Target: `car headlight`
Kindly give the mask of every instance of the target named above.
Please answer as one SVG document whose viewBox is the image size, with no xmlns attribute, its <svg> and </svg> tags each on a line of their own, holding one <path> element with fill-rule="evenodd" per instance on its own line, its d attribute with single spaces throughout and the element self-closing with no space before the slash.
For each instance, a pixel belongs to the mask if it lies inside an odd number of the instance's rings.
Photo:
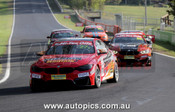
<svg viewBox="0 0 175 112">
<path fill-rule="evenodd" d="M 90 70 L 91 69 L 93 65 L 92 64 L 89 64 L 81 66 L 74 68 L 79 71 L 83 71 Z"/>
<path fill-rule="evenodd" d="M 147 50 L 142 51 L 139 53 L 144 54 L 148 54 L 150 52 L 148 48 Z"/>
<path fill-rule="evenodd" d="M 32 66 L 31 69 L 32 72 L 34 72 L 38 73 L 43 71 L 43 69 L 36 66 Z"/>
</svg>

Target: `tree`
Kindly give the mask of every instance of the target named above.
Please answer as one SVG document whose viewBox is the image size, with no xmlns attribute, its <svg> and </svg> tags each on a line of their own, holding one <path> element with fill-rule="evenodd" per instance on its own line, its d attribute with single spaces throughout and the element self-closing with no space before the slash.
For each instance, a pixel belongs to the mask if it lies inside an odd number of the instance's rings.
<svg viewBox="0 0 175 112">
<path fill-rule="evenodd" d="M 104 8 L 104 4 L 106 0 L 87 0 L 88 4 L 87 2 L 88 6 L 87 7 L 93 10 L 102 10 Z"/>
<path fill-rule="evenodd" d="M 175 29 L 175 0 L 167 0 L 170 2 L 168 4 L 170 9 L 166 11 L 168 12 L 168 14 L 173 16 L 174 18 L 174 31 Z"/>
<path fill-rule="evenodd" d="M 106 3 L 115 4 L 119 4 L 123 1 L 121 0 L 106 0 Z"/>
</svg>

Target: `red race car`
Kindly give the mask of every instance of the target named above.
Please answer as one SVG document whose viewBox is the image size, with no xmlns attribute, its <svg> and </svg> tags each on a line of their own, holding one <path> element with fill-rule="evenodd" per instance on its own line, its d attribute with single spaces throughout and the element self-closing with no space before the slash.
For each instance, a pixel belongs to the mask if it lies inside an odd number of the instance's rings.
<svg viewBox="0 0 175 112">
<path fill-rule="evenodd" d="M 60 40 L 53 43 L 52 45 L 40 59 L 32 65 L 31 66 L 30 73 L 31 71 L 30 80 L 30 84 L 31 90 L 35 91 L 41 88 L 50 83 L 55 82 L 70 82 L 71 84 L 80 85 L 89 85 L 93 86 L 97 88 L 101 86 L 101 81 L 106 80 L 108 81 L 106 82 L 118 82 L 119 76 L 118 65 L 116 62 L 116 57 L 114 53 L 110 50 L 108 48 L 101 40 L 93 38 L 69 38 L 65 39 L 60 39 Z"/>
<path fill-rule="evenodd" d="M 74 38 L 78 37 L 78 34 L 74 34 L 76 33 L 70 29 L 56 29 L 52 31 L 50 35 L 51 36 L 46 37 L 49 39 L 48 42 L 48 47 L 50 47 L 53 43 L 61 38 Z"/>
<path fill-rule="evenodd" d="M 149 66 L 151 66 L 151 53 L 152 51 L 145 39 L 142 35 L 129 33 L 119 33 L 118 35 L 117 33 L 111 41 L 109 48 L 114 51 L 118 59 L 119 65 L 137 64 L 143 64 Z"/>
<path fill-rule="evenodd" d="M 84 34 L 83 38 L 96 38 L 100 39 L 105 42 L 109 41 L 108 40 L 108 35 L 106 34 L 106 30 L 105 32 L 102 26 L 95 25 L 91 25 L 89 26 L 85 26 L 85 27 L 82 32 L 81 30 L 81 33 L 85 33 Z"/>
</svg>

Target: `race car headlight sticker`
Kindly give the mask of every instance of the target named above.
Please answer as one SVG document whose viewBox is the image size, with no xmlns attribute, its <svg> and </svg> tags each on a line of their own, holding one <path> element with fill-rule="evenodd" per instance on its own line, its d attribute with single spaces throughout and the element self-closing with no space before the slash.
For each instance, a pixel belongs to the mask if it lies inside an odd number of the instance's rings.
<svg viewBox="0 0 175 112">
<path fill-rule="evenodd" d="M 31 69 L 32 72 L 34 72 L 38 73 L 43 71 L 43 69 L 36 66 L 32 66 Z"/>
<path fill-rule="evenodd" d="M 41 79 L 41 75 L 37 74 L 31 74 L 31 76 L 32 78 Z"/>
<path fill-rule="evenodd" d="M 79 73 L 78 76 L 79 78 L 84 77 L 85 77 L 89 76 L 89 72 L 85 72 L 83 73 Z"/>
<path fill-rule="evenodd" d="M 79 71 L 83 71 L 90 70 L 91 69 L 93 65 L 92 64 L 89 64 L 81 66 L 74 68 Z"/>
<path fill-rule="evenodd" d="M 149 53 L 149 49 L 142 51 L 139 53 L 144 54 L 148 54 Z"/>
</svg>

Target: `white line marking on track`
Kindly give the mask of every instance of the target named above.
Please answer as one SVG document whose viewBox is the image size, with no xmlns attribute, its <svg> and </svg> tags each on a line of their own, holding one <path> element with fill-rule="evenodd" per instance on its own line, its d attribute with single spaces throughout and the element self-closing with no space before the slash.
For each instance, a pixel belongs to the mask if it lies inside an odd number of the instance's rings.
<svg viewBox="0 0 175 112">
<path fill-rule="evenodd" d="M 175 59 L 175 57 L 163 54 L 162 53 L 154 52 L 156 54 L 170 58 Z"/>
<path fill-rule="evenodd" d="M 51 13 L 54 18 L 55 19 L 57 23 L 68 29 L 70 29 L 70 28 L 67 27 L 62 24 L 58 21 L 51 8 L 48 2 L 48 0 L 46 0 L 46 2 Z M 71 30 L 72 30 L 73 29 L 71 29 Z"/>
<path fill-rule="evenodd" d="M 13 5 L 13 21 L 12 30 L 8 43 L 8 55 L 7 60 L 7 64 L 6 68 L 7 66 L 4 77 L 0 80 L 0 84 L 4 82 L 10 77 L 11 63 L 10 64 L 11 58 L 11 42 L 14 30 L 15 22 L 15 0 L 14 0 Z"/>
</svg>

